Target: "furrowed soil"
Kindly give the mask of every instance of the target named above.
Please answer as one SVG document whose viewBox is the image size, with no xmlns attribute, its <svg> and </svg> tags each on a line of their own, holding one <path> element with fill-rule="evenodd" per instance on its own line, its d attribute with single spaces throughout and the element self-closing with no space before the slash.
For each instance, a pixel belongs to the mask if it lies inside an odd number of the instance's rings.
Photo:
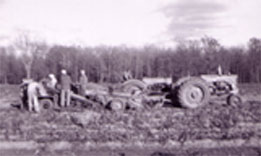
<svg viewBox="0 0 261 156">
<path fill-rule="evenodd" d="M 123 112 L 114 112 L 104 109 L 82 108 L 78 107 L 62 109 L 58 108 L 48 112 L 32 113 L 10 106 L 20 103 L 18 86 L 10 85 L 0 85 L 0 156 L 15 156 L 26 155 L 43 156 L 47 155 L 52 156 L 60 155 L 71 156 L 77 155 L 100 156 L 175 156 L 179 155 L 198 156 L 206 156 L 210 155 L 217 156 L 230 155 L 261 156 L 261 85 L 251 84 L 241 84 L 240 91 L 243 101 L 242 105 L 234 106 L 230 106 L 225 103 L 211 103 L 201 108 L 190 110 L 168 106 L 160 108 L 149 108 L 142 110 L 127 110 Z"/>
</svg>

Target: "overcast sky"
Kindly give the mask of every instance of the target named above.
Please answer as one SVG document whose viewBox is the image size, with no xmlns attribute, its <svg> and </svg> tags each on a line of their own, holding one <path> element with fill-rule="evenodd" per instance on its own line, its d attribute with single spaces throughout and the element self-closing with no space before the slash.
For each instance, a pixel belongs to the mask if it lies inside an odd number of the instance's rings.
<svg viewBox="0 0 261 156">
<path fill-rule="evenodd" d="M 218 39 L 221 44 L 229 46 L 234 45 L 245 44 L 252 37 L 261 37 L 261 0 L 0 0 L 0 44 L 6 44 L 16 37 L 20 32 L 27 31 L 50 43 L 65 44 L 80 44 L 92 46 L 103 44 L 104 45 L 117 45 L 142 46 L 148 44 L 155 44 L 159 46 L 170 46 L 178 40 L 193 39 L 197 39 L 203 36 L 210 36 Z"/>
</svg>

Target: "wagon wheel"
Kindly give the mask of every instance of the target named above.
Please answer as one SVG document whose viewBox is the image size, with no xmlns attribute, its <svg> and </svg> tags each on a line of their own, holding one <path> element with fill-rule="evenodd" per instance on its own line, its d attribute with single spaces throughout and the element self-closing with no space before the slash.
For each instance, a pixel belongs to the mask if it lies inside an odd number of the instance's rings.
<svg viewBox="0 0 261 156">
<path fill-rule="evenodd" d="M 230 95 L 229 95 L 227 99 L 227 103 L 232 106 L 237 106 L 241 104 L 242 102 L 242 100 L 238 95 L 232 94 Z"/>
<path fill-rule="evenodd" d="M 53 109 L 53 103 L 51 99 L 41 99 L 39 103 L 40 105 L 40 110 L 43 111 L 41 110 L 45 111 Z"/>
<path fill-rule="evenodd" d="M 116 99 L 113 99 L 109 102 L 108 107 L 110 109 L 114 111 L 121 111 L 125 110 L 126 106 L 125 101 L 122 100 L 118 98 L 114 98 Z"/>
<path fill-rule="evenodd" d="M 178 92 L 178 99 L 181 105 L 186 108 L 196 108 L 201 106 L 209 102 L 210 95 L 208 85 L 205 81 L 199 78 L 192 78 L 188 80 L 181 85 Z"/>
</svg>

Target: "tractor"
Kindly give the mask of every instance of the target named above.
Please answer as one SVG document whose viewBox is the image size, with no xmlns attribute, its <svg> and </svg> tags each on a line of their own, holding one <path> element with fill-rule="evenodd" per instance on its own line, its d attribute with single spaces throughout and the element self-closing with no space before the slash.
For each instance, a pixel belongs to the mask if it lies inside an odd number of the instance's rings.
<svg viewBox="0 0 261 156">
<path fill-rule="evenodd" d="M 237 75 L 202 75 L 199 77 L 189 77 L 183 78 L 179 80 L 173 85 L 172 90 L 174 94 L 173 98 L 176 98 L 180 104 L 182 106 L 186 108 L 195 108 L 203 106 L 208 103 L 214 101 L 223 101 L 225 100 L 228 104 L 232 105 L 236 105 L 241 103 L 241 99 L 238 94 L 239 90 L 237 86 Z"/>
<path fill-rule="evenodd" d="M 130 80 L 124 83 L 123 86 L 125 92 L 128 92 L 134 95 L 141 94 L 143 95 L 143 98 L 152 99 L 156 97 L 162 102 L 171 100 L 172 103 L 179 103 L 182 107 L 192 109 L 200 107 L 212 101 L 223 101 L 225 100 L 228 104 L 232 105 L 236 105 L 241 103 L 241 99 L 238 94 L 239 90 L 237 86 L 237 75 L 202 75 L 198 77 L 189 77 L 191 76 L 181 78 L 173 84 L 170 78 L 145 78 L 142 80 Z"/>
</svg>

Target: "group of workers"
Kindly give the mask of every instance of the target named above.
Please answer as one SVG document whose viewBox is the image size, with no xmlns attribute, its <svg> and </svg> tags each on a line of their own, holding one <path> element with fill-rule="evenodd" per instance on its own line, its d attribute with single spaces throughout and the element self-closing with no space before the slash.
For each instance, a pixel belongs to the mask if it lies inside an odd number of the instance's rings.
<svg viewBox="0 0 261 156">
<path fill-rule="evenodd" d="M 59 96 L 60 106 L 62 107 L 66 107 L 70 106 L 71 98 L 71 87 L 73 83 L 71 77 L 70 77 L 65 69 L 61 70 L 60 82 L 59 83 L 54 74 L 49 74 L 48 77 L 43 79 L 39 82 L 38 82 L 31 80 L 24 80 L 23 84 L 21 86 L 23 93 L 22 97 L 23 103 L 27 105 L 29 111 L 41 112 L 40 111 L 39 96 L 43 96 L 41 97 L 47 96 L 51 94 L 56 94 L 57 92 Z M 76 83 L 79 87 L 79 94 L 83 95 L 84 97 L 86 89 L 86 86 L 88 82 L 88 78 L 84 70 L 80 70 L 80 76 L 78 82 Z"/>
</svg>

